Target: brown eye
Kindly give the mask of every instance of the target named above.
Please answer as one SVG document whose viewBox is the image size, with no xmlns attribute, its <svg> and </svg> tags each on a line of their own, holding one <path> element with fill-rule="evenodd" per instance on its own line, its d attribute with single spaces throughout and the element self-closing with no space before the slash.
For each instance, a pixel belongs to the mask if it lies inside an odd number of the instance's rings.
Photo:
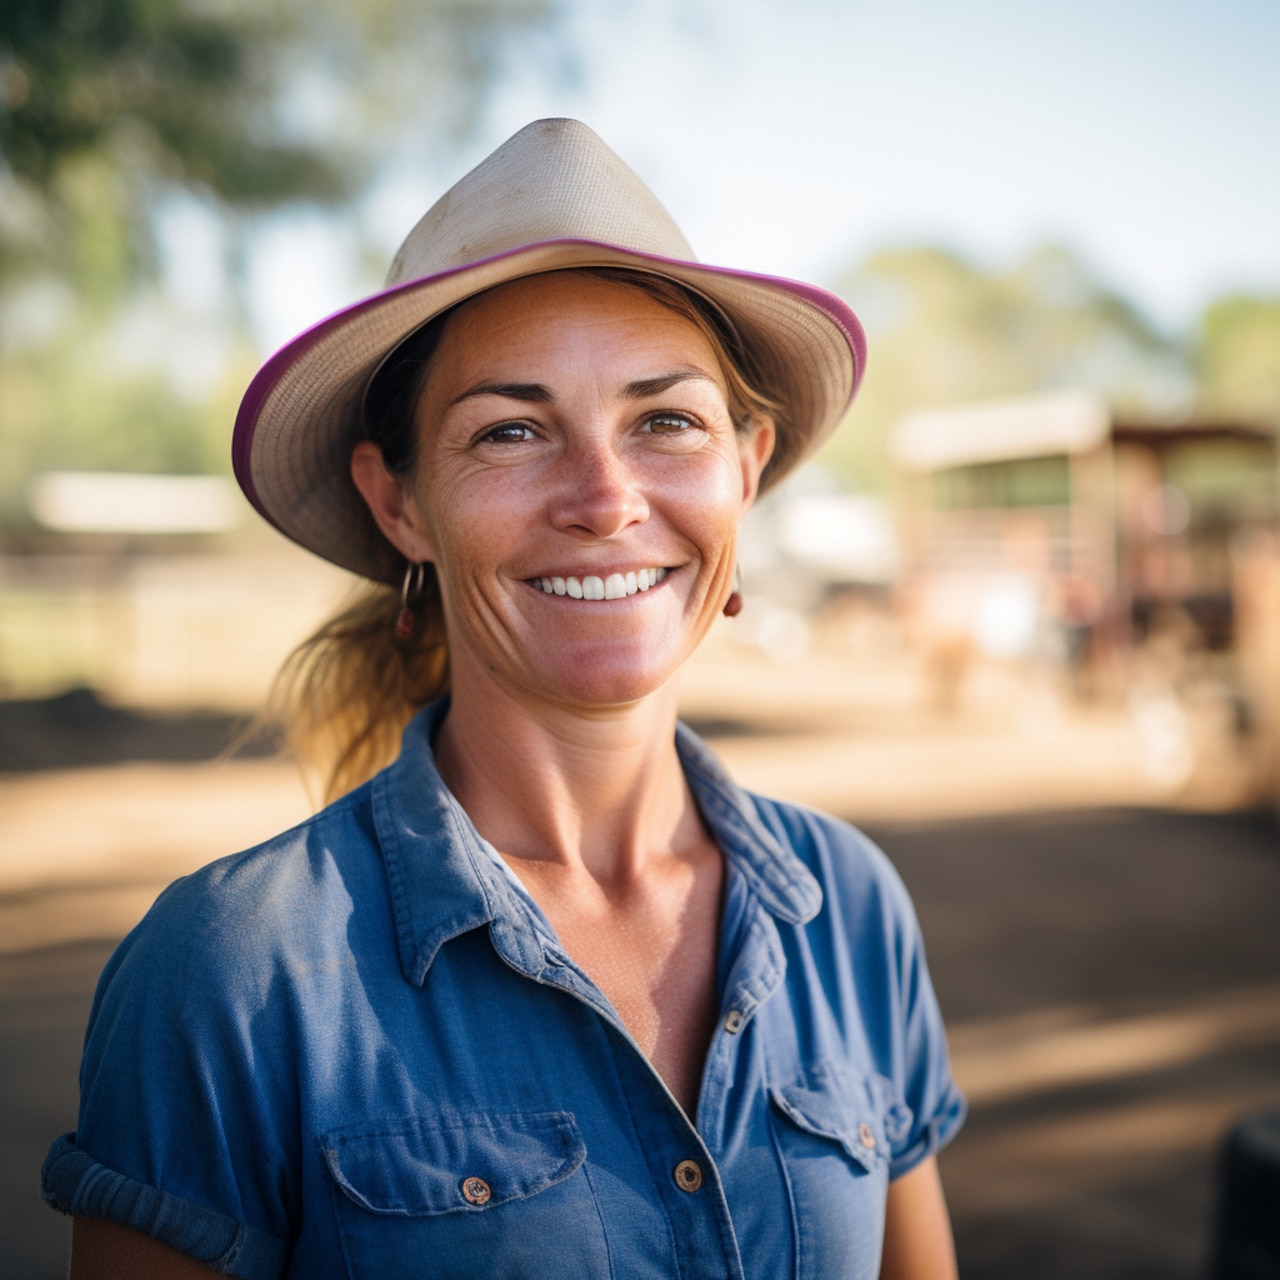
<svg viewBox="0 0 1280 1280">
<path fill-rule="evenodd" d="M 670 412 L 665 412 L 651 415 L 645 423 L 652 433 L 660 435 L 675 435 L 698 426 L 695 420 L 683 414 Z"/>
<path fill-rule="evenodd" d="M 534 432 L 527 424 L 517 422 L 513 423 L 504 423 L 487 430 L 479 439 L 479 443 L 512 444 L 525 442 L 534 438 Z"/>
</svg>

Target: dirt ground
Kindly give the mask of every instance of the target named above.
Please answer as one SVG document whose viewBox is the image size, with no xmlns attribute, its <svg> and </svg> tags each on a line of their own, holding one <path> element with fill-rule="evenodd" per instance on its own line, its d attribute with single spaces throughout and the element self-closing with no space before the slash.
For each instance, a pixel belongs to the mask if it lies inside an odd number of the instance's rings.
<svg viewBox="0 0 1280 1280">
<path fill-rule="evenodd" d="M 907 671 L 862 674 L 833 659 L 782 670 L 745 657 L 713 653 L 692 674 L 685 709 L 745 784 L 831 809 L 869 829 L 899 867 L 918 905 L 959 1079 L 971 1099 L 970 1121 L 942 1161 L 966 1280 L 1011 1280 L 1015 1277 L 1190 1280 L 1203 1274 L 1211 1242 L 1216 1152 L 1225 1129 L 1242 1113 L 1280 1107 L 1280 844 L 1271 815 L 1249 806 L 1248 764 L 1226 747 L 1205 753 L 1176 789 L 1145 766 L 1141 738 L 1124 714 L 1066 708 L 1035 688 L 994 685 L 958 715 L 939 717 L 922 703 Z M 169 880 L 213 857 L 264 839 L 311 809 L 293 767 L 268 757 L 209 762 L 235 726 L 228 722 L 116 716 L 114 728 L 85 700 L 51 727 L 31 706 L 0 715 L 0 925 L 0 1256 L 14 1280 L 50 1280 L 63 1274 L 67 1224 L 38 1204 L 37 1170 L 51 1137 L 74 1126 L 79 1046 L 96 976 L 114 944 Z"/>
</svg>

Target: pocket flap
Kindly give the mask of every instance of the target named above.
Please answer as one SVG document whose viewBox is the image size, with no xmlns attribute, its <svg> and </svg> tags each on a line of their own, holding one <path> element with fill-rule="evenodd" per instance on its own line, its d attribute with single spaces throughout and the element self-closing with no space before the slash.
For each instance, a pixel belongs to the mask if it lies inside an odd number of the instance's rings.
<svg viewBox="0 0 1280 1280">
<path fill-rule="evenodd" d="M 865 1078 L 844 1067 L 823 1061 L 807 1069 L 797 1083 L 771 1088 L 770 1095 L 776 1108 L 800 1129 L 838 1143 L 855 1162 L 870 1171 L 878 1160 L 890 1159 L 889 1131 L 898 1129 L 897 1114 L 902 1104 L 885 1106 L 888 1101 L 884 1096 L 889 1083 L 881 1077 Z"/>
<path fill-rule="evenodd" d="M 571 1112 L 407 1116 L 378 1126 L 342 1129 L 325 1136 L 321 1145 L 332 1178 L 347 1197 L 369 1211 L 386 1214 L 425 1215 L 459 1211 L 480 1212 L 533 1195 L 569 1177 L 585 1160 L 586 1150 Z"/>
</svg>

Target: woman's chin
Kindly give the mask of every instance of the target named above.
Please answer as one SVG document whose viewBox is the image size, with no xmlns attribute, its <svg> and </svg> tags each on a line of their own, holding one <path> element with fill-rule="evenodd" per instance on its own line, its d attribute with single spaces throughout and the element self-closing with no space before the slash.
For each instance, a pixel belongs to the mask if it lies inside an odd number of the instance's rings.
<svg viewBox="0 0 1280 1280">
<path fill-rule="evenodd" d="M 606 652 L 579 653 L 559 655 L 559 660 L 531 673 L 529 691 L 551 702 L 588 709 L 604 709 L 636 703 L 667 686 L 680 664 L 681 656 L 638 651 L 622 652 L 612 649 Z"/>
</svg>

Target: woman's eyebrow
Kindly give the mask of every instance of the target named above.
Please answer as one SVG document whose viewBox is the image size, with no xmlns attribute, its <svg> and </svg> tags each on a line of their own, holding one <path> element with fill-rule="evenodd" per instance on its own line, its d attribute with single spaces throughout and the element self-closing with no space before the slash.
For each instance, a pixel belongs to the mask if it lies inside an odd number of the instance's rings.
<svg viewBox="0 0 1280 1280">
<path fill-rule="evenodd" d="M 494 395 L 530 403 L 551 403 L 554 399 L 552 392 L 545 385 L 530 383 L 503 383 L 484 381 L 464 391 L 451 402 L 451 406 L 475 396 Z"/>
<path fill-rule="evenodd" d="M 482 381 L 461 393 L 451 402 L 451 406 L 473 397 L 492 395 L 529 403 L 549 404 L 554 402 L 555 397 L 552 391 L 543 384 Z M 629 399 L 642 399 L 661 394 L 683 381 L 700 380 L 714 383 L 715 379 L 705 371 L 694 367 L 687 367 L 652 377 L 632 381 L 623 388 L 623 397 Z"/>
<path fill-rule="evenodd" d="M 637 380 L 627 384 L 623 393 L 626 398 L 639 399 L 661 394 L 681 382 L 691 380 L 703 380 L 714 383 L 714 379 L 703 370 L 693 367 L 686 367 L 669 373 L 649 378 Z"/>
</svg>

